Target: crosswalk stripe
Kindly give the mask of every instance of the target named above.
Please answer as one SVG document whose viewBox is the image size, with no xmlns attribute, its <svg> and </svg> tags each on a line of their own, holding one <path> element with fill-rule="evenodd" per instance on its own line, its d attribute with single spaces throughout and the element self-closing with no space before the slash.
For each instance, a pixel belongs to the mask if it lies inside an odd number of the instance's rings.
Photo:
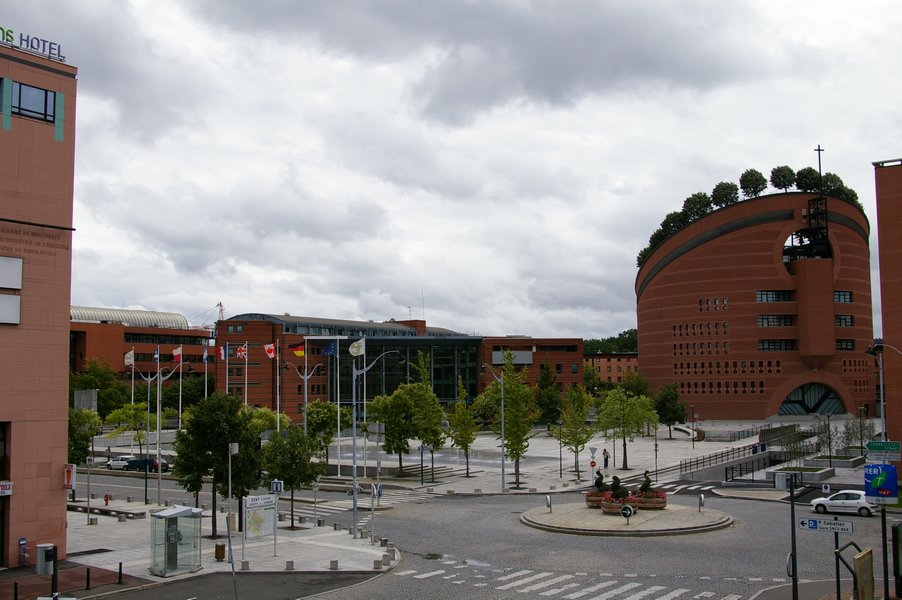
<svg viewBox="0 0 902 600">
<path fill-rule="evenodd" d="M 543 589 L 561 582 L 566 581 L 573 578 L 573 575 L 562 575 L 543 582 L 538 583 L 523 589 L 519 590 L 522 593 L 524 593 L 538 590 Z"/>
<path fill-rule="evenodd" d="M 623 600 L 638 600 L 659 591 L 666 589 L 664 586 L 652 586 L 629 596 Z"/>
<path fill-rule="evenodd" d="M 511 574 L 506 575 L 496 579 L 495 581 L 504 581 L 516 578 L 533 572 L 530 570 L 522 570 Z"/>
<path fill-rule="evenodd" d="M 500 590 L 505 590 L 524 585 L 533 581 L 547 577 L 554 574 L 551 572 L 543 572 L 531 576 L 524 579 L 512 582 L 495 588 L 495 589 Z"/>
<path fill-rule="evenodd" d="M 584 589 L 577 592 L 572 593 L 564 597 L 567 600 L 574 600 L 580 598 L 598 590 L 606 588 L 616 584 L 617 583 L 616 579 L 611 581 L 608 581 L 599 583 Z"/>
<path fill-rule="evenodd" d="M 405 571 L 394 572 L 393 574 L 396 576 L 404 576 L 412 574 L 418 572 L 415 570 L 403 570 Z"/>
<path fill-rule="evenodd" d="M 546 591 L 539 595 L 546 596 L 551 596 L 556 595 L 569 589 L 579 586 L 581 584 L 575 583 L 568 583 L 561 587 L 556 589 Z"/>
<path fill-rule="evenodd" d="M 445 573 L 445 570 L 438 570 L 434 571 L 418 575 L 415 575 L 414 578 L 419 579 L 424 579 L 428 578 Z"/>
<path fill-rule="evenodd" d="M 730 594 L 732 595 L 729 595 L 725 596 L 720 600 L 740 600 L 742 596 Z"/>
<path fill-rule="evenodd" d="M 621 593 L 640 586 L 643 584 L 637 583 L 629 583 L 594 597 L 590 600 L 606 600 L 620 594 Z"/>
<path fill-rule="evenodd" d="M 672 591 L 665 595 L 657 598 L 654 600 L 672 600 L 691 591 L 687 589 L 678 589 Z"/>
</svg>

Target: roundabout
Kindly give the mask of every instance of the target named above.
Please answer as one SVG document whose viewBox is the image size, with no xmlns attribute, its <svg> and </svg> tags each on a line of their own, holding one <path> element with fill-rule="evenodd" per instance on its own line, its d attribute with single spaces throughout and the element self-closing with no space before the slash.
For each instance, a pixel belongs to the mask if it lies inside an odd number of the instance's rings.
<svg viewBox="0 0 902 600">
<path fill-rule="evenodd" d="M 542 530 L 566 534 L 625 537 L 634 536 L 641 537 L 700 533 L 730 527 L 734 521 L 733 517 L 720 511 L 697 507 L 668 504 L 667 508 L 656 510 L 637 510 L 627 518 L 617 515 L 607 515 L 596 509 L 587 508 L 584 503 L 569 503 L 554 506 L 550 509 L 546 507 L 534 508 L 522 514 L 520 519 L 523 524 Z"/>
</svg>

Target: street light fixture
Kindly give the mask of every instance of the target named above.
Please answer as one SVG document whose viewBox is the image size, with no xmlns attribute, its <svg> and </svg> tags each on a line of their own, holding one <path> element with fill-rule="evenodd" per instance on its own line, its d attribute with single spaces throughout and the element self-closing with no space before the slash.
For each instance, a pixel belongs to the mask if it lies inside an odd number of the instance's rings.
<svg viewBox="0 0 902 600">
<path fill-rule="evenodd" d="M 308 396 L 308 381 L 316 372 L 318 368 L 323 366 L 323 363 L 318 363 L 313 366 L 313 368 L 308 370 L 306 366 L 303 374 L 298 366 L 291 362 L 285 360 L 285 367 L 286 371 L 289 365 L 294 368 L 298 376 L 304 382 L 304 413 L 304 433 L 307 434 L 307 418 Z"/>
<path fill-rule="evenodd" d="M 892 345 L 884 343 L 882 340 L 876 340 L 865 352 L 873 356 L 877 357 L 879 370 L 879 379 L 881 414 L 881 432 L 883 441 L 887 441 L 886 430 L 886 408 L 884 386 L 884 363 L 883 358 L 884 348 L 888 348 L 894 351 L 902 357 L 902 350 Z"/>
<path fill-rule="evenodd" d="M 559 478 L 561 479 L 563 478 L 562 459 L 562 427 L 563 421 L 559 419 L 557 423 L 559 431 L 558 435 L 559 443 Z"/>
<path fill-rule="evenodd" d="M 501 389 L 501 480 L 502 492 L 506 489 L 505 470 L 505 400 L 504 377 L 504 369 L 502 368 L 500 376 L 496 374 L 493 368 L 483 363 L 483 366 L 488 368 L 492 374 L 493 378 L 500 383 Z"/>
<path fill-rule="evenodd" d="M 692 448 L 695 449 L 695 441 L 696 433 L 694 427 L 694 422 L 695 408 L 694 404 L 689 405 L 691 409 L 690 420 L 690 428 L 692 440 Z"/>
<path fill-rule="evenodd" d="M 356 355 L 352 360 L 352 467 L 352 493 L 353 497 L 352 502 L 352 533 L 354 539 L 358 538 L 357 517 L 357 497 L 358 493 L 357 470 L 357 455 L 356 451 L 357 437 L 357 431 L 356 427 L 357 417 L 357 380 L 358 376 L 365 373 L 375 365 L 380 359 L 389 354 L 400 354 L 399 350 L 390 350 L 384 352 L 378 356 L 368 365 L 361 369 L 357 369 L 357 364 Z"/>
</svg>

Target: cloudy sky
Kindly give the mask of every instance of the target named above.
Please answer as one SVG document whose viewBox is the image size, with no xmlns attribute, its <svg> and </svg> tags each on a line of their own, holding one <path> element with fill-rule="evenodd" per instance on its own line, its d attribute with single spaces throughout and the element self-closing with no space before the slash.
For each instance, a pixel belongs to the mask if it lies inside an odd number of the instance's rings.
<svg viewBox="0 0 902 600">
<path fill-rule="evenodd" d="M 541 0 L 258 0 L 29 0 L 5 5 L 0 25 L 58 42 L 69 63 L 79 68 L 72 304 L 177 311 L 196 324 L 214 322 L 219 301 L 228 317 L 245 311 L 370 320 L 425 318 L 429 324 L 482 335 L 605 337 L 635 326 L 635 257 L 666 213 L 680 208 L 685 197 L 737 178 L 747 168 L 818 166 L 814 147 L 824 146 L 823 165 L 856 190 L 876 231 L 872 161 L 902 157 L 902 84 L 896 64 L 902 52 L 902 13 L 897 2 L 873 1 L 854 9 L 848 2 L 817 0 L 785 2 Z"/>
</svg>

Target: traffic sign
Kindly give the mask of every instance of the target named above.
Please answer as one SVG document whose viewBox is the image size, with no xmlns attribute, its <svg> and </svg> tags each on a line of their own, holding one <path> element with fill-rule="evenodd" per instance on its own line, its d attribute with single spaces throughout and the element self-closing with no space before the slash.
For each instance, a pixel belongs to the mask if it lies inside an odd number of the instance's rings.
<svg viewBox="0 0 902 600">
<path fill-rule="evenodd" d="M 902 453 L 902 444 L 898 441 L 877 441 L 874 440 L 866 442 L 866 446 L 868 453 L 868 458 L 872 461 L 895 462 L 902 460 L 899 453 Z"/>
<path fill-rule="evenodd" d="M 597 464 L 595 460 L 591 460 L 589 464 L 592 468 L 596 467 Z"/>
<path fill-rule="evenodd" d="M 811 531 L 818 531 L 834 533 L 853 533 L 853 521 L 846 521 L 827 519 L 816 519 L 802 518 L 798 520 L 798 528 Z"/>
<path fill-rule="evenodd" d="M 633 515 L 634 509 L 629 505 L 623 505 L 620 511 L 621 516 L 628 519 Z"/>
<path fill-rule="evenodd" d="M 895 504 L 898 500 L 898 485 L 896 468 L 894 465 L 882 464 L 866 464 L 864 469 L 865 479 L 865 494 L 867 498 L 872 499 L 878 504 Z"/>
</svg>

